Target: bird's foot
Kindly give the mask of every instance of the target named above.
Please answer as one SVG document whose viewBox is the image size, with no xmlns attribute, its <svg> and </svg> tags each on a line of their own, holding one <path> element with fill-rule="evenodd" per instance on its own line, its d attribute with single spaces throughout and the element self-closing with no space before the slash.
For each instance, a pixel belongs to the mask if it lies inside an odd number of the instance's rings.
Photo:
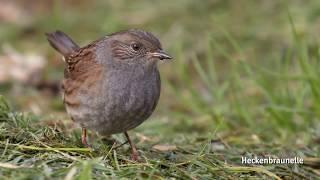
<svg viewBox="0 0 320 180">
<path fill-rule="evenodd" d="M 87 138 L 86 140 L 87 136 L 86 130 L 87 129 L 83 128 L 82 129 L 81 141 L 84 147 L 88 148 L 92 148 L 91 145 L 90 146 L 87 142 Z"/>
<path fill-rule="evenodd" d="M 132 161 L 138 161 L 139 157 L 138 151 L 134 150 L 136 151 L 132 150 L 132 152 L 130 158 Z"/>
</svg>

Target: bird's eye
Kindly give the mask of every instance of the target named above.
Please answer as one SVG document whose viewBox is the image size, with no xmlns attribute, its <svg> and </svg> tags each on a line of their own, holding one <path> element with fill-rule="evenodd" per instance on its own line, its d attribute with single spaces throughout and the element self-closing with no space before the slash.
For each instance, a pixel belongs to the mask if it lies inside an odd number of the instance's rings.
<svg viewBox="0 0 320 180">
<path fill-rule="evenodd" d="M 136 51 L 140 50 L 141 46 L 140 44 L 134 43 L 131 45 L 131 48 L 135 51 Z"/>
</svg>

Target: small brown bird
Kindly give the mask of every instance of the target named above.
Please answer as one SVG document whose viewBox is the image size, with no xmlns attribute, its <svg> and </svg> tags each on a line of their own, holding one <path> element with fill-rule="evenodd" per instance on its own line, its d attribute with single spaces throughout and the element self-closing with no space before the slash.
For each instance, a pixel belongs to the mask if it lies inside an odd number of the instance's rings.
<svg viewBox="0 0 320 180">
<path fill-rule="evenodd" d="M 160 94 L 160 77 L 157 65 L 158 60 L 171 59 L 171 57 L 163 51 L 159 40 L 152 34 L 142 30 L 132 29 L 111 34 L 93 42 L 88 45 L 81 48 L 69 37 L 65 33 L 58 31 L 46 34 L 48 40 L 52 47 L 62 54 L 66 64 L 62 86 L 64 93 L 64 102 L 67 112 L 73 120 L 81 125 L 82 129 L 82 143 L 86 146 L 88 146 L 86 139 L 86 129 L 95 131 L 102 135 L 109 135 L 117 133 L 124 133 L 131 147 L 132 151 L 131 159 L 137 160 L 138 153 L 127 132 L 127 131 L 136 127 L 146 120 L 153 112 L 157 104 Z"/>
</svg>

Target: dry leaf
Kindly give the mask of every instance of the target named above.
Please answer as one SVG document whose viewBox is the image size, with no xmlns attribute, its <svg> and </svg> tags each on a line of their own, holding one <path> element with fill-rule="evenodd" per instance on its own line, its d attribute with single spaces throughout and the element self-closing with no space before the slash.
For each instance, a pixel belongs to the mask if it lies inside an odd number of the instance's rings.
<svg viewBox="0 0 320 180">
<path fill-rule="evenodd" d="M 212 140 L 211 143 L 211 150 L 214 151 L 221 151 L 225 150 L 225 146 L 221 140 Z"/>
<path fill-rule="evenodd" d="M 150 143 L 155 143 L 159 141 L 159 138 L 155 137 L 153 137 L 145 136 L 144 134 L 140 133 L 136 133 L 136 137 L 137 136 L 139 140 L 138 144 L 141 144 L 145 142 L 150 142 L 148 143 L 152 142 Z"/>
<path fill-rule="evenodd" d="M 11 47 L 7 46 L 3 47 L 5 55 L 0 55 L 0 83 L 3 83 L 8 82 L 13 80 L 16 81 L 23 83 L 27 83 L 39 81 L 41 77 L 42 72 L 46 64 L 46 62 L 43 56 L 36 54 L 22 54 L 18 52 Z"/>
<path fill-rule="evenodd" d="M 25 25 L 30 24 L 30 19 L 31 19 L 29 15 L 23 6 L 19 6 L 16 2 L 10 1 L 3 1 L 2 3 L 1 1 L 0 12 L 0 21 L 2 21 L 20 25 Z"/>
<path fill-rule="evenodd" d="M 163 145 L 157 144 L 159 145 L 154 145 L 152 148 L 152 149 L 164 152 L 177 150 L 177 147 L 174 145 Z"/>
</svg>

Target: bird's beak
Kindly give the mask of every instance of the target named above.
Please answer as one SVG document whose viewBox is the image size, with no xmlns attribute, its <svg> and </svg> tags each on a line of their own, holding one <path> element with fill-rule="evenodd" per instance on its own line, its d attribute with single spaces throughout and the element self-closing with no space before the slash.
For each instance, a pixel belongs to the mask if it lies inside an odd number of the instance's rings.
<svg viewBox="0 0 320 180">
<path fill-rule="evenodd" d="M 170 56 L 162 50 L 161 50 L 154 52 L 150 53 L 150 56 L 155 58 L 159 58 L 161 60 L 168 59 L 172 59 L 172 57 Z"/>
</svg>

